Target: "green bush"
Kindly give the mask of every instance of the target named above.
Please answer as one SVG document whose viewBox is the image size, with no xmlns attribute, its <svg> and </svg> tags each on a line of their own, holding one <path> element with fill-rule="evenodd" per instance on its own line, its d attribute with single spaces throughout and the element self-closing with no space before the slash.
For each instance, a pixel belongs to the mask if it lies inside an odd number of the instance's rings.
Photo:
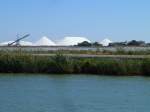
<svg viewBox="0 0 150 112">
<path fill-rule="evenodd" d="M 63 54 L 58 53 L 58 54 L 55 55 L 57 56 L 52 57 L 51 61 L 52 67 L 51 65 L 52 68 L 50 69 L 55 70 L 52 72 L 57 73 L 72 73 L 73 71 L 72 59 L 66 56 L 61 55 Z"/>
<path fill-rule="evenodd" d="M 143 75 L 148 76 L 150 76 L 150 59 L 145 59 L 142 64 L 142 67 Z"/>
</svg>

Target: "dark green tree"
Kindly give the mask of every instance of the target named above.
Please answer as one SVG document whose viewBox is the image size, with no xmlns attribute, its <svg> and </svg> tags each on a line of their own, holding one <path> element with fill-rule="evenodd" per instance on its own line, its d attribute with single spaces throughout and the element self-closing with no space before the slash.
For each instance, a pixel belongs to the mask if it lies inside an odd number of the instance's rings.
<svg viewBox="0 0 150 112">
<path fill-rule="evenodd" d="M 77 47 L 78 46 L 82 46 L 80 47 L 84 46 L 82 47 L 88 47 L 92 46 L 92 44 L 86 41 L 85 41 L 81 43 L 78 43 Z"/>
</svg>

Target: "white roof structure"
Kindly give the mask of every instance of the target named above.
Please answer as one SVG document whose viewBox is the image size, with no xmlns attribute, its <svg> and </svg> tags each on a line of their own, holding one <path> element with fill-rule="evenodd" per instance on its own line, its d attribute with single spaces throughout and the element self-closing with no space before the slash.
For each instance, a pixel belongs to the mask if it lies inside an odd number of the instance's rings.
<svg viewBox="0 0 150 112">
<path fill-rule="evenodd" d="M 20 41 L 20 45 L 23 46 L 32 46 L 33 45 L 32 42 L 24 41 Z M 8 41 L 6 42 L 0 43 L 0 46 L 6 46 L 11 43 L 15 41 Z M 15 44 L 16 43 L 12 44 L 15 45 Z"/>
<path fill-rule="evenodd" d="M 56 44 L 47 37 L 45 36 L 43 37 L 34 44 L 36 46 L 55 46 Z"/>
<path fill-rule="evenodd" d="M 113 42 L 107 38 L 103 40 L 99 43 L 102 44 L 103 46 L 107 46 L 111 43 Z"/>
<path fill-rule="evenodd" d="M 77 43 L 81 43 L 85 41 L 92 43 L 91 42 L 91 41 L 84 37 L 65 37 L 64 39 L 57 42 L 57 45 L 60 46 L 71 46 L 79 44 Z"/>
</svg>

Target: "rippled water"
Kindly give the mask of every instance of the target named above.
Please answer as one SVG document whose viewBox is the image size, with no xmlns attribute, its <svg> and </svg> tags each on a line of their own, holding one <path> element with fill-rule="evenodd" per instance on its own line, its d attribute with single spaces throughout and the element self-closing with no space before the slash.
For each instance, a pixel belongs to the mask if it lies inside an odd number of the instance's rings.
<svg viewBox="0 0 150 112">
<path fill-rule="evenodd" d="M 150 112 L 150 78 L 146 77 L 147 78 L 141 77 L 112 77 L 85 75 L 67 75 L 59 76 L 37 75 L 38 76 L 32 75 L 6 75 L 2 74 L 4 75 L 0 75 L 0 112 Z"/>
</svg>

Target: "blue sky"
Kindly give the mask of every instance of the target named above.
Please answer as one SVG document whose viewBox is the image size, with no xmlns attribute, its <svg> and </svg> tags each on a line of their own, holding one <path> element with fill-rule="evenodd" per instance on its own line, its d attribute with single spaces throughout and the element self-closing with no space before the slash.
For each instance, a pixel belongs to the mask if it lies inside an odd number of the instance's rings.
<svg viewBox="0 0 150 112">
<path fill-rule="evenodd" d="M 105 38 L 108 38 L 114 41 L 122 41 L 135 39 L 138 40 L 144 40 L 150 42 L 150 0 L 0 0 L 0 41 L 6 41 L 15 39 L 17 34 L 24 34 L 29 33 L 32 35 L 26 40 L 34 41 L 38 40 L 42 36 L 47 36 L 53 40 L 57 40 L 62 38 L 65 36 L 83 36 L 88 38 L 93 41 L 100 41 Z"/>
</svg>

